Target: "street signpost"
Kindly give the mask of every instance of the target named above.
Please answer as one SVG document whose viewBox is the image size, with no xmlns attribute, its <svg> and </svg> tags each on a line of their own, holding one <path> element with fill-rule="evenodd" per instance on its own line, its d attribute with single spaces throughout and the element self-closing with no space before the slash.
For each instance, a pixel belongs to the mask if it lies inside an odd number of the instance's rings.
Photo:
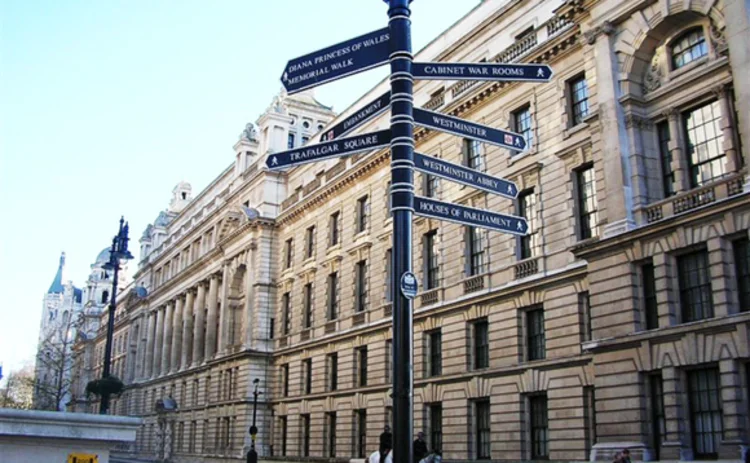
<svg viewBox="0 0 750 463">
<path fill-rule="evenodd" d="M 362 108 L 354 114 L 344 120 L 328 130 L 321 136 L 321 141 L 326 141 L 333 140 L 342 136 L 369 120 L 380 114 L 390 107 L 390 90 Z"/>
<path fill-rule="evenodd" d="M 414 196 L 415 213 L 421 216 L 430 217 L 453 222 L 464 225 L 484 228 L 520 236 L 528 235 L 528 222 L 523 218 L 489 211 L 440 201 L 424 197 Z"/>
<path fill-rule="evenodd" d="M 393 254 L 390 285 L 391 289 L 393 321 L 393 396 L 393 460 L 402 463 L 413 463 L 411 440 L 413 436 L 413 298 L 418 294 L 418 281 L 412 270 L 412 224 L 413 214 L 516 235 L 526 235 L 529 231 L 528 222 L 523 218 L 435 200 L 414 195 L 414 170 L 437 176 L 511 199 L 518 198 L 518 188 L 514 183 L 439 159 L 414 152 L 413 124 L 519 151 L 526 149 L 524 136 L 464 120 L 456 117 L 413 107 L 413 79 L 549 82 L 553 73 L 549 66 L 541 64 L 465 63 L 414 63 L 411 48 L 410 0 L 384 0 L 388 5 L 389 26 L 287 62 L 281 81 L 290 95 L 389 62 L 391 89 L 321 135 L 321 143 L 269 155 L 265 163 L 271 171 L 384 147 L 391 145 L 391 180 L 390 201 L 393 218 Z M 391 110 L 390 129 L 344 138 L 340 138 L 388 108 Z"/>
<path fill-rule="evenodd" d="M 414 108 L 413 114 L 415 123 L 421 126 L 434 129 L 506 148 L 521 151 L 526 150 L 526 143 L 525 139 L 522 135 L 498 129 L 464 120 L 459 118 L 439 113 L 418 108 Z"/>
<path fill-rule="evenodd" d="M 509 199 L 516 199 L 518 195 L 518 189 L 515 183 L 504 179 L 491 176 L 463 166 L 448 162 L 438 158 L 415 152 L 414 157 L 415 164 L 414 168 L 423 173 L 436 176 L 505 197 Z"/>
<path fill-rule="evenodd" d="M 414 78 L 425 80 L 470 80 L 493 81 L 519 81 L 548 82 L 554 73 L 548 65 L 538 64 L 503 64 L 481 63 L 453 63 L 431 62 L 413 62 L 412 69 Z"/>
<path fill-rule="evenodd" d="M 389 28 L 383 28 L 289 61 L 286 66 L 281 78 L 283 84 L 289 94 L 295 93 L 360 72 L 367 70 L 386 63 L 389 58 Z"/>
<path fill-rule="evenodd" d="M 384 147 L 389 145 L 391 138 L 389 129 L 379 131 L 312 145 L 303 146 L 296 149 L 270 154 L 266 160 L 266 165 L 271 171 L 324 160 L 335 157 L 345 156 L 360 152 Z"/>
</svg>

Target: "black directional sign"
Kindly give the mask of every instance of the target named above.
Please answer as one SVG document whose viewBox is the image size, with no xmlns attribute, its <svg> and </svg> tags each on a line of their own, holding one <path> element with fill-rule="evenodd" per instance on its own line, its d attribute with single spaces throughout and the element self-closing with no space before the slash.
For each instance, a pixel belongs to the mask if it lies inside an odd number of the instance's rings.
<svg viewBox="0 0 750 463">
<path fill-rule="evenodd" d="M 390 129 L 374 132 L 298 148 L 269 155 L 266 161 L 267 167 L 272 170 L 285 168 L 312 162 L 324 160 L 335 157 L 345 156 L 359 152 L 380 148 L 389 145 L 391 138 Z"/>
<path fill-rule="evenodd" d="M 289 61 L 282 75 L 281 80 L 288 93 L 292 94 L 366 70 L 385 63 L 389 60 L 390 51 L 389 38 L 389 29 L 386 27 Z"/>
<path fill-rule="evenodd" d="M 497 213 L 470 207 L 443 202 L 414 195 L 414 213 L 421 216 L 431 217 L 470 226 L 474 226 L 517 235 L 524 236 L 528 234 L 528 225 L 525 218 Z"/>
<path fill-rule="evenodd" d="M 321 137 L 321 141 L 329 141 L 340 137 L 389 108 L 390 102 L 390 90 L 365 106 L 354 114 L 344 120 L 324 133 Z"/>
<path fill-rule="evenodd" d="M 412 72 L 415 78 L 431 80 L 471 80 L 494 81 L 521 81 L 548 82 L 554 73 L 548 65 L 538 64 L 502 64 L 480 63 L 452 63 L 432 62 L 420 63 L 415 61 L 412 65 Z"/>
<path fill-rule="evenodd" d="M 414 155 L 415 169 L 421 172 L 443 178 L 489 192 L 497 194 L 510 199 L 516 199 L 518 195 L 518 189 L 515 183 L 501 178 L 490 176 L 469 168 L 455 164 L 430 156 L 415 152 Z"/>
<path fill-rule="evenodd" d="M 421 126 L 435 129 L 463 137 L 465 137 L 511 149 L 522 151 L 526 148 L 526 142 L 523 136 L 512 132 L 509 132 L 464 120 L 459 118 L 439 113 L 418 108 L 413 108 L 413 115 L 415 123 Z"/>
</svg>

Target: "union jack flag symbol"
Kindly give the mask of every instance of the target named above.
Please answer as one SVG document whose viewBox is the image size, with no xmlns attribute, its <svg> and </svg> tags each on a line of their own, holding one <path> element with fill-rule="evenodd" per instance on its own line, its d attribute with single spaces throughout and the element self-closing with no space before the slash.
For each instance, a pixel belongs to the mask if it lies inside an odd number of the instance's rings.
<svg viewBox="0 0 750 463">
<path fill-rule="evenodd" d="M 507 144 L 513 145 L 514 143 L 514 139 L 512 135 L 506 134 L 504 136 L 504 142 Z"/>
</svg>

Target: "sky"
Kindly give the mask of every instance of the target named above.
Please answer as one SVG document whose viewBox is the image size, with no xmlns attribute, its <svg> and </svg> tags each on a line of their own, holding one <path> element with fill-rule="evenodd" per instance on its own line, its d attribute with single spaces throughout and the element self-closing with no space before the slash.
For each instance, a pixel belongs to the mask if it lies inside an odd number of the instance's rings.
<svg viewBox="0 0 750 463">
<path fill-rule="evenodd" d="M 131 249 L 138 258 L 141 231 L 168 205 L 172 188 L 182 180 L 192 183 L 194 196 L 233 162 L 235 141 L 247 122 L 254 122 L 281 89 L 280 76 L 287 60 L 387 26 L 387 5 L 379 0 L 180 0 L 136 0 L 78 1 L 4 0 L 0 2 L 0 290 L 0 361 L 5 374 L 33 361 L 44 295 L 53 281 L 61 251 L 67 253 L 64 279 L 82 287 L 98 253 L 110 244 L 122 214 L 131 224 Z M 417 51 L 481 2 L 477 0 L 419 0 L 412 3 L 412 48 Z M 317 88 L 315 97 L 339 113 L 388 75 L 387 66 Z"/>
</svg>

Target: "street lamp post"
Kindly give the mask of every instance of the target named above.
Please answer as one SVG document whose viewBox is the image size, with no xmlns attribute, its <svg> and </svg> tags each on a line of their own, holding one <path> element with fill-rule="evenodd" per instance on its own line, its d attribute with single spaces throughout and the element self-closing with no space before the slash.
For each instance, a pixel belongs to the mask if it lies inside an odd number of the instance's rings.
<svg viewBox="0 0 750 463">
<path fill-rule="evenodd" d="M 122 216 L 119 223 L 119 230 L 117 235 L 113 239 L 110 251 L 109 261 L 102 267 L 106 270 L 113 270 L 113 275 L 112 292 L 108 312 L 108 319 L 104 362 L 102 379 L 110 377 L 111 360 L 116 303 L 117 288 L 118 280 L 118 273 L 120 269 L 120 261 L 124 259 L 128 260 L 134 258 L 128 249 L 128 239 L 129 226 Z M 101 393 L 100 414 L 107 414 L 109 407 L 109 400 L 110 392 L 105 390 Z"/>
<path fill-rule="evenodd" d="M 259 379 L 255 378 L 253 381 L 254 386 L 253 399 L 253 410 L 252 423 L 249 432 L 251 436 L 251 447 L 247 455 L 246 463 L 258 463 L 258 455 L 255 449 L 255 443 L 257 432 L 256 422 L 257 402 L 258 396 L 262 393 L 258 391 L 258 387 Z"/>
</svg>

